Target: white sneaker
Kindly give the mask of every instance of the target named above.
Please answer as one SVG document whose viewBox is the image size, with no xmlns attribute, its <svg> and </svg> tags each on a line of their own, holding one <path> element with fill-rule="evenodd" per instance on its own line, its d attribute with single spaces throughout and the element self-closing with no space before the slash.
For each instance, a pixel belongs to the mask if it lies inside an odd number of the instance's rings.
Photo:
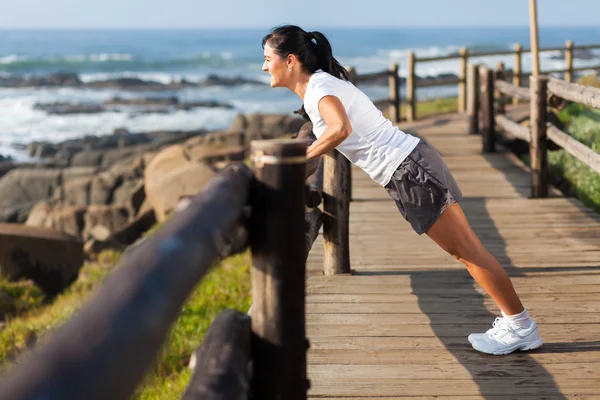
<svg viewBox="0 0 600 400">
<path fill-rule="evenodd" d="M 504 329 L 504 325 L 509 323 L 508 322 L 505 318 L 501 318 L 499 317 L 495 319 L 495 320 L 492 327 L 484 333 L 474 333 L 469 335 L 468 337 L 468 341 L 472 344 L 474 340 L 479 339 L 481 339 L 487 335 L 494 335 L 497 330 Z"/>
<path fill-rule="evenodd" d="M 540 347 L 543 343 L 536 323 L 532 322 L 528 328 L 514 328 L 503 318 L 497 318 L 494 322 L 493 327 L 484 334 L 473 334 L 469 336 L 469 340 L 473 348 L 478 351 L 489 354 L 498 355 L 505 355 L 517 350 L 523 351 L 532 350 Z"/>
</svg>

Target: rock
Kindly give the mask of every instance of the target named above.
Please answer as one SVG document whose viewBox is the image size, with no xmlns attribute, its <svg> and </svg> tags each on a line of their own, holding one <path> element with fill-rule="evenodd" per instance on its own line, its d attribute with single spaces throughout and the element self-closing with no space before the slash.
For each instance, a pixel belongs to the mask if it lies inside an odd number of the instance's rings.
<svg viewBox="0 0 600 400">
<path fill-rule="evenodd" d="M 260 114 L 256 113 L 245 116 L 239 114 L 230 128 L 231 131 L 244 131 L 249 138 L 254 139 L 267 139 L 276 138 L 288 134 L 296 134 L 306 121 L 300 117 L 295 117 L 276 114 Z"/>
<path fill-rule="evenodd" d="M 83 249 L 83 243 L 63 233 L 48 229 L 12 224 L 0 224 L 0 264 L 3 276 L 11 280 L 15 280 L 23 278 L 31 279 L 46 293 L 52 296 L 61 292 L 71 284 L 77 277 L 84 258 Z"/>
<path fill-rule="evenodd" d="M 85 255 L 91 259 L 96 259 L 96 256 L 103 251 L 108 250 L 112 250 L 123 251 L 127 248 L 120 243 L 110 238 L 104 241 L 93 238 L 90 238 L 84 245 L 83 250 Z"/>
<path fill-rule="evenodd" d="M 46 201 L 41 201 L 35 204 L 30 213 L 25 223 L 26 225 L 31 226 L 43 227 L 46 220 L 49 214 L 52 210 L 52 206 Z"/>
<path fill-rule="evenodd" d="M 118 97 L 114 97 L 110 99 L 105 101 L 105 104 L 110 105 L 141 105 L 145 106 L 150 105 L 163 105 L 161 106 L 170 105 L 175 105 L 179 103 L 178 97 L 172 96 L 170 97 L 154 97 L 156 98 L 149 97 L 130 99 L 125 99 Z"/>
<path fill-rule="evenodd" d="M 92 205 L 88 207 L 84 217 L 84 228 L 81 235 L 84 241 L 87 241 L 91 236 L 91 232 L 98 225 L 104 226 L 111 233 L 116 232 L 123 228 L 127 223 L 129 219 L 128 211 L 125 207 L 102 205 Z"/>
<path fill-rule="evenodd" d="M 185 142 L 185 151 L 190 160 L 201 163 L 212 164 L 222 161 L 242 161 L 246 156 L 246 147 L 237 146 L 215 147 L 212 145 L 205 144 L 205 141 L 203 137 L 194 137 Z"/>
<path fill-rule="evenodd" d="M 144 171 L 144 178 L 146 195 L 155 210 L 158 221 L 164 221 L 169 213 L 173 210 L 182 196 L 194 195 L 214 176 L 215 171 L 207 165 L 190 161 L 187 156 L 183 145 L 173 145 L 163 150 L 157 155 L 153 159 Z"/>
<path fill-rule="evenodd" d="M 266 84 L 260 81 L 247 79 L 240 77 L 231 77 L 233 78 L 226 77 L 222 77 L 215 75 L 209 75 L 205 81 L 199 84 L 199 86 L 235 86 L 245 84 L 249 84 L 265 86 Z"/>
<path fill-rule="evenodd" d="M 55 155 L 58 150 L 56 145 L 46 142 L 33 142 L 26 146 L 29 157 L 40 158 L 44 158 Z"/>
<path fill-rule="evenodd" d="M 150 209 L 140 213 L 136 218 L 129 222 L 120 230 L 112 234 L 112 238 L 120 243 L 127 245 L 133 244 L 136 241 L 146 232 L 153 227 L 156 222 L 157 222 L 154 210 Z"/>
<path fill-rule="evenodd" d="M 76 167 L 97 167 L 101 165 L 104 153 L 101 149 L 97 151 L 82 151 L 74 154 L 71 160 L 70 165 Z"/>
<path fill-rule="evenodd" d="M 39 103 L 34 105 L 34 109 L 40 110 L 52 115 L 84 114 L 92 114 L 105 112 L 107 110 L 102 105 L 92 104 L 79 104 L 58 102 L 58 103 L 43 104 Z"/>
<path fill-rule="evenodd" d="M 61 178 L 61 169 L 26 168 L 12 170 L 0 179 L 0 222 L 24 222 L 23 212 L 26 220 L 27 214 L 33 205 L 39 201 L 44 200 L 51 196 L 55 189 L 60 184 Z"/>
<path fill-rule="evenodd" d="M 41 227 L 48 228 L 64 233 L 76 238 L 81 238 L 84 227 L 84 219 L 87 209 L 85 206 L 69 206 L 59 205 L 51 208 L 48 212 Z M 25 225 L 32 226 L 33 221 L 30 221 Z"/>
<path fill-rule="evenodd" d="M 61 200 L 64 204 L 74 206 L 85 206 L 90 204 L 90 196 L 92 181 L 93 177 L 80 177 L 71 179 L 66 182 L 59 188 L 55 192 L 53 198 Z"/>
<path fill-rule="evenodd" d="M 143 203 L 145 199 L 144 182 L 142 178 L 133 180 L 133 179 L 124 181 L 114 192 L 113 199 L 113 204 L 116 204 L 124 206 L 129 210 L 131 215 L 136 215 Z"/>
</svg>

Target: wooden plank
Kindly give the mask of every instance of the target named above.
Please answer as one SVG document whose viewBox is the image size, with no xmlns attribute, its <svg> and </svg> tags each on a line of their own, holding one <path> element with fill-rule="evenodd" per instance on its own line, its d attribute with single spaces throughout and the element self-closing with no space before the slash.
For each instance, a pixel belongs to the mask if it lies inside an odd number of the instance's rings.
<svg viewBox="0 0 600 400">
<path fill-rule="evenodd" d="M 487 362 L 479 363 L 475 365 L 466 365 L 462 363 L 432 363 L 428 365 L 416 364 L 407 365 L 399 363 L 391 365 L 369 364 L 319 364 L 311 366 L 310 377 L 327 379 L 331 377 L 339 381 L 349 382 L 366 381 L 365 377 L 373 377 L 377 381 L 386 381 L 391 382 L 415 379 L 445 380 L 449 382 L 474 379 L 475 380 L 498 377 L 525 377 L 543 386 L 544 380 L 552 377 L 564 377 L 576 372 L 581 377 L 592 377 L 600 375 L 600 363 L 573 362 L 569 363 L 547 363 L 543 366 L 533 360 L 522 359 L 518 362 L 503 361 L 497 357 L 491 360 L 487 357 Z"/>
<path fill-rule="evenodd" d="M 340 375 L 330 376 L 318 376 L 319 380 L 312 380 L 311 395 L 316 397 L 349 396 L 375 396 L 403 396 L 472 396 L 479 395 L 483 392 L 492 394 L 505 393 L 519 399 L 523 396 L 538 396 L 537 398 L 544 398 L 563 399 L 562 395 L 598 395 L 598 378 L 584 378 L 569 376 L 562 376 L 546 377 L 545 382 L 535 379 L 492 376 L 488 378 L 478 378 L 476 382 L 471 379 L 456 380 L 442 379 L 420 379 L 412 377 L 407 379 L 380 379 L 375 376 L 362 377 L 358 379 L 346 378 L 340 371 Z"/>
<path fill-rule="evenodd" d="M 519 87 L 502 80 L 495 80 L 495 89 L 506 95 L 523 100 L 528 101 L 530 100 L 530 96 L 529 89 L 524 87 Z"/>
<path fill-rule="evenodd" d="M 586 165 L 600 174 L 600 154 L 561 130 L 552 124 L 548 124 L 547 136 L 555 143 L 557 144 Z M 600 89 L 598 93 L 600 94 Z"/>
<path fill-rule="evenodd" d="M 525 126 L 520 125 L 507 117 L 503 115 L 496 115 L 495 120 L 496 124 L 506 132 L 512 135 L 517 138 L 530 142 L 531 138 L 530 130 Z"/>
<path fill-rule="evenodd" d="M 311 345 L 308 355 L 311 398 L 366 399 L 417 398 L 484 399 L 592 398 L 600 396 L 600 354 L 598 342 L 600 299 L 600 216 L 574 199 L 563 198 L 555 191 L 549 190 L 551 198 L 529 199 L 530 172 L 514 155 L 507 153 L 481 154 L 480 139 L 467 134 L 469 116 L 449 115 L 400 125 L 411 127 L 441 152 L 465 195 L 461 204 L 475 233 L 506 268 L 525 305 L 538 322 L 545 344 L 540 350 L 499 358 L 487 356 L 473 350 L 467 340 L 468 333 L 486 331 L 500 311 L 490 297 L 475 284 L 463 265 L 441 250 L 429 239 L 415 234 L 401 216 L 386 192 L 361 171 L 353 173 L 353 201 L 350 212 L 350 254 L 354 275 L 324 276 L 320 273 L 323 251 L 318 239 L 309 257 L 308 270 L 313 271 L 306 281 L 307 296 L 307 330 Z M 529 105 L 507 108 L 507 115 L 516 120 L 527 113 Z"/>
<path fill-rule="evenodd" d="M 589 107 L 600 109 L 600 89 L 592 87 L 564 81 L 554 78 L 549 78 L 548 85 L 548 90 L 552 93 L 567 100 L 574 102 L 581 103 Z"/>
<path fill-rule="evenodd" d="M 327 365 L 331 364 L 354 365 L 417 365 L 438 366 L 448 364 L 452 365 L 465 364 L 476 366 L 486 365 L 494 361 L 504 363 L 508 366 L 519 364 L 523 365 L 530 360 L 542 364 L 572 364 L 577 362 L 586 363 L 600 363 L 600 352 L 582 348 L 579 352 L 575 348 L 567 353 L 563 352 L 559 346 L 555 346 L 551 343 L 543 346 L 544 351 L 517 353 L 510 357 L 496 360 L 484 354 L 467 349 L 456 349 L 447 352 L 436 349 L 372 349 L 368 348 L 352 349 L 310 349 L 309 354 L 309 362 L 313 365 Z"/>
</svg>

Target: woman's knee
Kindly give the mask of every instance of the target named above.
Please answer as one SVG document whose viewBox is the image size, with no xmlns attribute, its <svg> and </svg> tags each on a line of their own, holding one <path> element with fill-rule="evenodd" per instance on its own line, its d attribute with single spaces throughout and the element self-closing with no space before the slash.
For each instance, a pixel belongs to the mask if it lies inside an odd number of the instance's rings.
<svg viewBox="0 0 600 400">
<path fill-rule="evenodd" d="M 466 236 L 460 236 L 455 238 L 445 249 L 450 255 L 456 259 L 461 261 L 470 259 L 476 256 L 481 253 L 482 249 L 482 245 L 480 241 L 475 236 L 468 235 Z"/>
</svg>

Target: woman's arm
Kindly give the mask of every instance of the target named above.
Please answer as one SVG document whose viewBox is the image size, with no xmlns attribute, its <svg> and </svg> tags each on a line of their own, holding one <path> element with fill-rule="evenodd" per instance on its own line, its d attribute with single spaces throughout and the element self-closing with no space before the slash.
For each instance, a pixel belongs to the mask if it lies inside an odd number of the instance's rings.
<svg viewBox="0 0 600 400">
<path fill-rule="evenodd" d="M 311 159 L 319 157 L 333 149 L 345 140 L 352 132 L 352 128 L 347 114 L 339 98 L 330 95 L 322 98 L 318 103 L 319 112 L 327 125 L 327 128 L 320 138 L 308 147 L 306 153 L 307 159 Z"/>
</svg>

